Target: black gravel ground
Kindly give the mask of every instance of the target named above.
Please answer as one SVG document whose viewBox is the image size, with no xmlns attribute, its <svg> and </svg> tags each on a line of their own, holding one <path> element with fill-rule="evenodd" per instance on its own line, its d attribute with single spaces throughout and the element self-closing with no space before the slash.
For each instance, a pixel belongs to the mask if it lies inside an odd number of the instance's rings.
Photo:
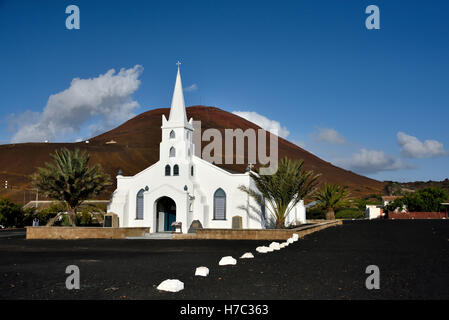
<svg viewBox="0 0 449 320">
<path fill-rule="evenodd" d="M 17 238 L 0 238 L 0 299 L 245 299 L 449 299 L 449 220 L 397 221 L 348 221 L 342 226 L 334 227 L 312 234 L 280 251 L 266 254 L 256 254 L 255 248 L 260 245 L 268 245 L 269 241 L 175 240 L 75 240 L 71 241 L 29 240 Z M 74 264 L 80 268 L 81 290 L 67 290 L 65 286 L 65 267 Z M 380 290 L 367 290 L 365 286 L 366 277 L 365 270 L 368 265 L 377 265 L 380 269 Z M 168 278 L 179 279 L 185 283 L 185 290 L 177 293 L 163 293 L 155 289 L 158 284 Z M 246 251 L 252 251 L 256 257 L 249 260 L 238 260 L 237 266 L 217 266 L 221 256 L 231 255 L 237 258 Z M 211 270 L 208 278 L 193 277 L 196 266 L 207 266 Z"/>
</svg>

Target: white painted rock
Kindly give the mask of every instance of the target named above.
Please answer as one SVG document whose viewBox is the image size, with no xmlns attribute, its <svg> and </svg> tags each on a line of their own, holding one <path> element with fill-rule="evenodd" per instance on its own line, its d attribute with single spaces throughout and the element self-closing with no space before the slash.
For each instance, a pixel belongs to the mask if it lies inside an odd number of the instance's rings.
<svg viewBox="0 0 449 320">
<path fill-rule="evenodd" d="M 262 247 L 257 247 L 256 250 L 257 252 L 262 253 L 272 252 L 275 251 L 271 248 L 266 246 L 260 246 Z"/>
<path fill-rule="evenodd" d="M 295 241 L 291 238 L 290 238 L 286 240 L 288 241 L 287 242 L 290 244 L 291 244 Z"/>
<path fill-rule="evenodd" d="M 254 256 L 251 252 L 247 252 L 243 254 L 240 258 L 241 259 L 245 259 L 254 258 Z"/>
<path fill-rule="evenodd" d="M 287 246 L 285 242 L 283 244 L 282 242 L 279 246 L 281 249 L 286 247 Z"/>
<path fill-rule="evenodd" d="M 203 267 L 197 267 L 195 272 L 195 276 L 200 276 L 207 277 L 209 274 L 209 269 L 207 267 L 201 266 Z"/>
<path fill-rule="evenodd" d="M 176 292 L 180 291 L 184 289 L 184 283 L 176 279 L 166 279 L 168 280 L 164 280 L 162 283 L 161 282 L 157 288 L 158 290 L 172 292 Z"/>
<path fill-rule="evenodd" d="M 273 242 L 268 246 L 274 250 L 280 250 L 281 248 L 280 249 L 280 244 L 277 242 Z"/>
<path fill-rule="evenodd" d="M 296 240 L 294 239 L 299 240 L 299 235 L 295 233 L 292 235 L 292 236 L 293 239 Z"/>
<path fill-rule="evenodd" d="M 222 257 L 219 263 L 219 265 L 235 265 L 237 264 L 237 260 L 235 259 L 231 256 L 224 256 L 226 257 Z"/>
<path fill-rule="evenodd" d="M 256 251 L 260 253 L 267 253 L 267 247 L 263 246 L 260 246 L 256 248 Z"/>
</svg>

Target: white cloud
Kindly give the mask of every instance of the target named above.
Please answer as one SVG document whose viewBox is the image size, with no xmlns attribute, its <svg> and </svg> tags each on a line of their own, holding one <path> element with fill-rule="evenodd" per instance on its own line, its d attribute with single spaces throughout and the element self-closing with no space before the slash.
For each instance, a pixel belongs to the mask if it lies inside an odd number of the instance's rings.
<svg viewBox="0 0 449 320">
<path fill-rule="evenodd" d="M 401 160 L 388 155 L 383 152 L 385 151 L 376 150 L 372 150 L 362 149 L 356 153 L 349 159 L 337 161 L 338 164 L 345 168 L 359 173 L 366 174 L 371 174 L 383 171 L 392 171 L 402 169 L 411 168 L 411 166 L 404 164 Z"/>
<path fill-rule="evenodd" d="M 139 77 L 143 70 L 143 66 L 137 65 L 132 68 L 126 69 L 122 68 L 117 74 L 114 68 L 95 78 L 84 79 L 74 78 L 68 89 L 50 96 L 43 111 L 39 113 L 28 111 L 13 118 L 17 131 L 14 135 L 11 142 L 51 141 L 61 141 L 72 135 L 79 134 L 82 126 L 89 126 L 90 134 L 98 134 L 119 124 L 134 116 L 133 110 L 140 105 L 132 99 L 132 95 L 140 86 Z"/>
<path fill-rule="evenodd" d="M 232 113 L 245 119 L 259 126 L 265 130 L 271 132 L 277 133 L 277 135 L 285 139 L 290 133 L 288 129 L 280 124 L 278 121 L 268 119 L 268 118 L 259 114 L 255 112 L 245 111 L 233 111 Z"/>
<path fill-rule="evenodd" d="M 317 132 L 313 132 L 312 136 L 316 141 L 325 142 L 335 145 L 341 145 L 346 143 L 346 139 L 340 134 L 335 130 L 331 128 L 318 128 Z"/>
<path fill-rule="evenodd" d="M 426 140 L 422 142 L 417 138 L 413 136 L 408 135 L 402 132 L 397 132 L 397 141 L 401 148 L 400 152 L 404 156 L 410 158 L 428 158 L 440 156 L 444 155 L 448 152 L 445 151 L 442 143 L 435 140 Z"/>
<path fill-rule="evenodd" d="M 193 84 L 185 88 L 184 89 L 185 92 L 190 92 L 198 90 L 198 87 L 196 83 Z"/>
</svg>

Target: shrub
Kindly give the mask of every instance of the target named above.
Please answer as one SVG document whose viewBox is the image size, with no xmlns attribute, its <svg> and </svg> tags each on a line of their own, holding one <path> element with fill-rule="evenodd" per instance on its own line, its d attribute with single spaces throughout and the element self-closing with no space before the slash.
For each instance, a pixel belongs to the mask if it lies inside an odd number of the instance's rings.
<svg viewBox="0 0 449 320">
<path fill-rule="evenodd" d="M 325 214 L 326 214 L 324 210 L 320 208 L 316 207 L 312 207 L 312 208 L 306 210 L 306 218 L 309 219 L 325 219 Z"/>
<path fill-rule="evenodd" d="M 336 218 L 341 219 L 358 219 L 365 218 L 365 211 L 360 210 L 359 208 L 343 208 L 345 209 L 338 210 L 336 213 Z"/>
<path fill-rule="evenodd" d="M 48 221 L 50 219 L 54 217 L 60 212 L 66 212 L 67 210 L 67 206 L 62 202 L 54 201 L 49 207 L 39 210 L 35 213 L 35 217 L 37 217 L 39 221 L 39 225 L 45 225 Z"/>
<path fill-rule="evenodd" d="M 389 211 L 393 211 L 397 208 L 402 208 L 404 205 L 408 211 L 415 212 L 438 212 L 444 210 L 444 207 L 440 203 L 447 201 L 449 197 L 447 192 L 440 188 L 435 187 L 425 188 L 426 189 L 419 190 L 413 193 L 409 193 L 405 194 L 402 198 L 398 198 L 391 203 L 387 205 L 385 209 Z"/>
<path fill-rule="evenodd" d="M 7 199 L 0 199 L 0 223 L 8 227 L 12 227 L 13 226 L 18 227 L 22 227 L 23 225 L 24 212 L 23 211 L 22 206 L 16 204 Z"/>
<path fill-rule="evenodd" d="M 92 225 L 93 219 L 92 220 L 92 215 L 89 209 L 90 208 L 83 208 L 80 213 L 79 211 L 76 216 L 76 221 L 78 225 Z"/>
</svg>

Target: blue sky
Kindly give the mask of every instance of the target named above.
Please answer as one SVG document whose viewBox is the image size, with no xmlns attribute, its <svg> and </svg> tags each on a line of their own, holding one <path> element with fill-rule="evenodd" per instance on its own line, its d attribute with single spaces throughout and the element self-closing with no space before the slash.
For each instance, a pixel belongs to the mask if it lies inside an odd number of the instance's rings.
<svg viewBox="0 0 449 320">
<path fill-rule="evenodd" d="M 218 107 L 228 111 L 242 111 L 252 120 L 255 113 L 264 117 L 265 124 L 282 127 L 286 137 L 329 162 L 380 180 L 441 180 L 449 176 L 449 129 L 449 24 L 447 20 L 449 1 L 350 1 L 148 1 L 0 1 L 0 58 L 2 75 L 0 79 L 0 144 L 42 139 L 32 128 L 49 135 L 49 141 L 74 141 L 111 128 L 132 116 L 153 108 L 169 106 L 175 78 L 177 59 L 182 62 L 183 85 L 192 89 L 184 93 L 187 105 L 201 104 Z M 367 30 L 365 26 L 365 7 L 375 3 L 380 9 L 380 30 Z M 65 8 L 72 3 L 80 8 L 80 30 L 67 30 Z M 53 128 L 52 134 L 44 131 L 55 124 L 54 113 L 61 122 Z M 97 92 L 91 90 L 103 91 L 102 102 L 96 103 Z M 89 90 L 89 101 L 78 102 L 86 96 L 81 90 Z"/>
</svg>

